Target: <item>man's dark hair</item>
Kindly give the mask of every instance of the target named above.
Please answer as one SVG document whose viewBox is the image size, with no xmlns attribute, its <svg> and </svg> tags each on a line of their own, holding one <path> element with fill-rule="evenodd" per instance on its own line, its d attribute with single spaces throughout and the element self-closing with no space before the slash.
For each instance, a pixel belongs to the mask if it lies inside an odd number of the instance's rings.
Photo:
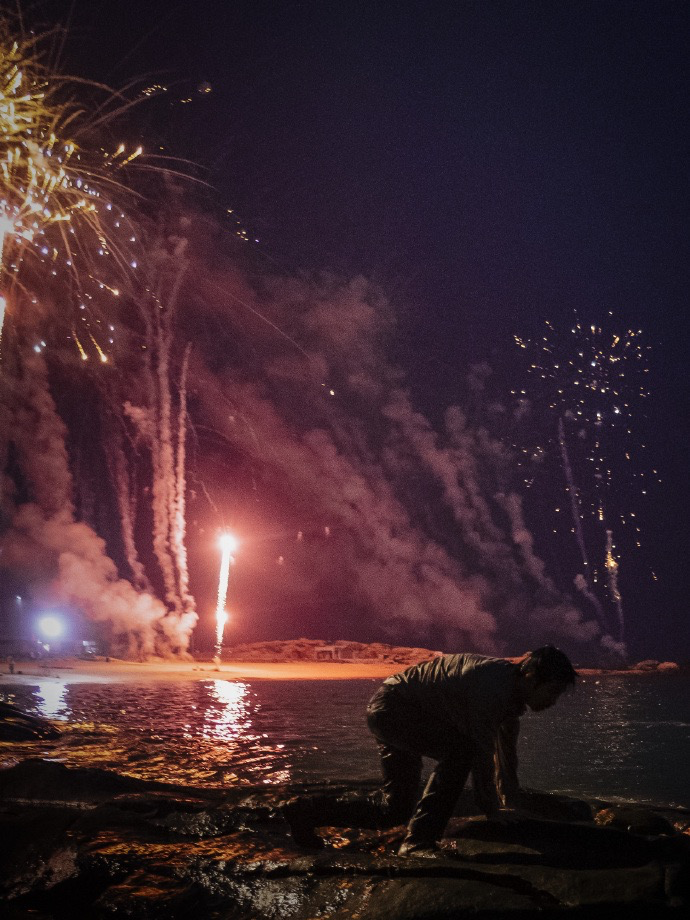
<svg viewBox="0 0 690 920">
<path fill-rule="evenodd" d="M 553 646 L 548 645 L 530 652 L 521 665 L 521 672 L 534 671 L 537 685 L 553 681 L 557 681 L 570 685 L 574 685 L 578 675 L 567 656 L 559 649 Z"/>
</svg>

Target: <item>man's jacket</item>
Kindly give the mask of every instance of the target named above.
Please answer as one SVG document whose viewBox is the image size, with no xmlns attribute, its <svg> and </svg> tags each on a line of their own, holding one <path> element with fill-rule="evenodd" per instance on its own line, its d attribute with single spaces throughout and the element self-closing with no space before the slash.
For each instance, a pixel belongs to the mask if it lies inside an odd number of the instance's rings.
<svg viewBox="0 0 690 920">
<path fill-rule="evenodd" d="M 508 799 L 518 790 L 516 745 L 519 731 L 519 717 L 526 710 L 519 693 L 519 666 L 504 659 L 492 658 L 469 653 L 442 656 L 416 665 L 386 679 L 383 684 L 390 689 L 386 695 L 390 705 L 402 705 L 421 718 L 435 721 L 440 726 L 447 725 L 449 729 L 449 743 L 469 743 L 473 752 L 473 780 L 479 805 L 485 812 L 494 812 L 499 806 L 498 793 Z"/>
</svg>

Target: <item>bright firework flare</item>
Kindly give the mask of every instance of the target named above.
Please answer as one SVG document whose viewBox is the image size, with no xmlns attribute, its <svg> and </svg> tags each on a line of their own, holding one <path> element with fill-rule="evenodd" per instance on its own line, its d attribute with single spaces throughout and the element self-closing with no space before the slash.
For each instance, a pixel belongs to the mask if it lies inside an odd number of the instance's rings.
<svg viewBox="0 0 690 920">
<path fill-rule="evenodd" d="M 5 309 L 12 307 L 11 288 L 26 289 L 21 280 L 23 259 L 29 252 L 56 274 L 57 268 L 66 268 L 80 293 L 87 285 L 118 297 L 118 288 L 104 281 L 104 257 L 120 271 L 128 271 L 136 265 L 129 252 L 135 239 L 120 202 L 133 199 L 133 194 L 119 179 L 118 172 L 142 154 L 141 147 L 129 152 L 122 143 L 114 153 L 81 144 L 138 101 L 94 83 L 66 77 L 54 72 L 44 61 L 49 57 L 56 32 L 25 36 L 14 34 L 13 25 L 6 16 L 0 16 L 0 299 L 0 340 Z M 77 89 L 104 97 L 89 110 L 73 96 Z M 81 316 L 86 331 L 80 334 L 92 340 L 102 362 L 107 359 Z M 94 297 L 80 295 L 80 310 L 88 310 Z M 76 328 L 73 336 L 80 353 L 85 356 Z"/>
<path fill-rule="evenodd" d="M 238 546 L 238 540 L 233 534 L 226 532 L 220 536 L 219 543 L 221 550 L 221 560 L 216 611 L 216 634 L 215 657 L 219 662 L 222 644 L 224 628 L 228 618 L 226 607 L 230 566 L 233 561 L 233 554 Z"/>
</svg>

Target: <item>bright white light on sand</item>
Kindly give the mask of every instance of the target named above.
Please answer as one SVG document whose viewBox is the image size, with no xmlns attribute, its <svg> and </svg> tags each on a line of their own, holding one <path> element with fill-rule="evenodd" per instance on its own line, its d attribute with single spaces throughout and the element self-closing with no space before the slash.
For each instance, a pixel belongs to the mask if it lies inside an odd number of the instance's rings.
<svg viewBox="0 0 690 920">
<path fill-rule="evenodd" d="M 41 618 L 38 623 L 38 626 L 42 634 L 47 638 L 58 638 L 64 631 L 64 623 L 57 617 L 52 615 L 48 615 Z"/>
</svg>

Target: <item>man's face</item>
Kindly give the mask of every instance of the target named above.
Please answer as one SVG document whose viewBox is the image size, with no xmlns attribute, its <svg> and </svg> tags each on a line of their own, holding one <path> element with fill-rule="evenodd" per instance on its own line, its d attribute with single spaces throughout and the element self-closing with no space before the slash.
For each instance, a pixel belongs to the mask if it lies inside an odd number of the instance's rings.
<svg viewBox="0 0 690 920">
<path fill-rule="evenodd" d="M 553 706 L 560 696 L 565 691 L 567 684 L 560 681 L 550 681 L 534 686 L 529 686 L 526 694 L 525 701 L 531 710 L 537 712 L 545 710 Z"/>
</svg>

